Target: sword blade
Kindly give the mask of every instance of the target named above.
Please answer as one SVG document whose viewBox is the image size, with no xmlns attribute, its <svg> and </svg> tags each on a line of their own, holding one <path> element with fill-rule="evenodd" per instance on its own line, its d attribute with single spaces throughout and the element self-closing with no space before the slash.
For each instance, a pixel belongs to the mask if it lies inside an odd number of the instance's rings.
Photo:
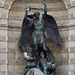
<svg viewBox="0 0 75 75">
<path fill-rule="evenodd" d="M 41 8 L 32 8 L 30 9 L 39 10 L 44 10 Z"/>
</svg>

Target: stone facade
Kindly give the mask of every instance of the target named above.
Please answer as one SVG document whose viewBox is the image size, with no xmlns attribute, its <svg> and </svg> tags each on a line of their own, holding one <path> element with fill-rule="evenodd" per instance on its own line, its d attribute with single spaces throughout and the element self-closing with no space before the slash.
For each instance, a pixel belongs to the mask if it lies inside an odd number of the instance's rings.
<svg viewBox="0 0 75 75">
<path fill-rule="evenodd" d="M 24 69 L 26 62 L 23 58 L 23 54 L 21 50 L 20 51 L 17 45 L 21 30 L 22 21 L 25 13 L 25 8 L 28 6 L 43 8 L 41 2 L 40 4 L 40 0 L 36 1 L 38 0 L 32 0 L 34 1 L 28 0 L 0 0 L 0 75 L 23 75 L 24 73 Z M 55 18 L 58 25 L 61 36 L 63 39 L 62 47 L 60 47 L 55 44 L 49 40 L 48 42 L 47 40 L 47 46 L 50 47 L 50 48 L 54 55 L 56 59 L 56 62 L 55 62 L 58 66 L 57 65 L 56 75 L 75 75 L 75 0 L 47 0 L 48 13 L 51 14 Z M 28 53 L 30 53 L 31 49 L 27 46 L 28 49 Z M 28 13 L 30 14 L 34 12 L 35 11 L 31 11 L 31 12 Z M 39 12 L 43 13 L 42 11 Z"/>
</svg>

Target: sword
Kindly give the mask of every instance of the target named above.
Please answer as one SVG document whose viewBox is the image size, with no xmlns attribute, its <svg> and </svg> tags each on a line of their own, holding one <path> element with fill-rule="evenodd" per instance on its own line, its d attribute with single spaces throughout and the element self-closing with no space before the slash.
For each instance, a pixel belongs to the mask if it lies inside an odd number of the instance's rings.
<svg viewBox="0 0 75 75">
<path fill-rule="evenodd" d="M 32 8 L 31 6 L 31 9 L 36 10 L 45 10 L 42 8 Z"/>
<path fill-rule="evenodd" d="M 41 11 L 45 10 L 42 8 L 32 8 L 30 5 L 29 9 L 32 10 L 30 9 L 37 10 L 43 10 Z M 43 2 L 44 1 L 45 3 L 45 0 L 41 1 Z"/>
</svg>

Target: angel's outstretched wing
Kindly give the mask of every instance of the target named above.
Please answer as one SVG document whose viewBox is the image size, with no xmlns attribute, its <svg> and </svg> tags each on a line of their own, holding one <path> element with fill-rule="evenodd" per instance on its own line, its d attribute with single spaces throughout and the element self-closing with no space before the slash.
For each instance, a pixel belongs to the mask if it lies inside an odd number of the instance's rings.
<svg viewBox="0 0 75 75">
<path fill-rule="evenodd" d="M 32 35 L 33 29 L 32 25 L 33 27 L 32 22 L 30 19 L 32 19 L 32 16 L 30 15 L 28 15 L 26 19 L 25 17 L 22 24 L 22 28 L 20 38 L 18 44 L 19 47 L 25 46 L 29 41 Z"/>
<path fill-rule="evenodd" d="M 46 30 L 51 40 L 54 40 L 52 41 L 59 45 L 61 45 L 61 42 L 62 40 L 59 33 L 56 21 L 55 20 L 51 15 L 45 14 L 44 13 L 43 18 L 45 22 L 45 24 Z"/>
</svg>

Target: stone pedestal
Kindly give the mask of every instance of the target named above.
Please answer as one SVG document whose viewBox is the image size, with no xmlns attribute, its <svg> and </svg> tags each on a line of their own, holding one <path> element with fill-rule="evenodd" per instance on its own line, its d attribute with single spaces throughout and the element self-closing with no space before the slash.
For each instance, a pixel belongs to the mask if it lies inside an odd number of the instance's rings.
<svg viewBox="0 0 75 75">
<path fill-rule="evenodd" d="M 34 68 L 30 69 L 26 75 L 44 75 L 44 73 L 38 68 Z"/>
</svg>

